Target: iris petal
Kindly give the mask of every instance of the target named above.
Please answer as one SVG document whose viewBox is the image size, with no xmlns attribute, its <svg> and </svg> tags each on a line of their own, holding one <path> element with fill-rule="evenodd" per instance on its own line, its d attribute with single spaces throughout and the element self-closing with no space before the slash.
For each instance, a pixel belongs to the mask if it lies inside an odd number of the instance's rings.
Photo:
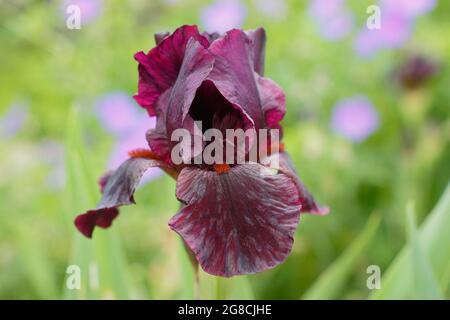
<svg viewBox="0 0 450 320">
<path fill-rule="evenodd" d="M 293 235 L 299 221 L 300 207 L 299 195 L 294 181 L 288 176 L 281 173 L 273 175 L 265 173 L 264 166 L 254 163 L 232 167 L 228 172 L 221 174 L 192 167 L 187 167 L 182 170 L 177 181 L 177 198 L 186 205 L 169 221 L 170 227 L 180 235 L 195 254 L 196 258 L 204 270 L 210 274 L 227 277 L 236 275 L 256 273 L 275 266 L 284 261 L 290 252 L 293 244 Z"/>
<path fill-rule="evenodd" d="M 174 85 L 176 80 L 184 58 L 186 45 L 191 37 L 195 38 L 199 42 L 206 47 L 210 46 L 208 41 L 204 36 L 200 35 L 196 26 L 183 26 L 175 30 L 173 34 L 163 39 L 156 38 L 157 41 L 161 41 L 158 45 L 146 54 L 141 51 L 135 54 L 135 58 L 139 63 L 138 69 L 139 73 L 138 94 L 134 96 L 137 103 L 147 110 L 150 115 L 155 115 L 154 105 L 162 93 Z"/>
<path fill-rule="evenodd" d="M 77 216 L 75 220 L 75 225 L 79 231 L 87 237 L 91 238 L 95 226 L 106 228 L 110 226 L 118 214 L 118 206 L 135 204 L 133 196 L 135 190 L 138 185 L 141 178 L 147 169 L 157 166 L 162 167 L 167 167 L 162 161 L 143 158 L 131 158 L 126 161 L 115 171 L 105 176 L 101 179 L 100 186 L 104 185 L 103 190 L 103 196 L 99 204 L 96 209 L 90 210 L 83 214 Z"/>
<path fill-rule="evenodd" d="M 265 123 L 268 128 L 280 128 L 279 122 L 282 120 L 286 112 L 285 100 L 285 96 L 283 91 L 275 82 L 270 79 L 258 76 L 257 79 L 258 87 L 260 94 L 261 103 L 263 112 L 264 113 Z"/>
<path fill-rule="evenodd" d="M 213 56 L 197 41 L 193 37 L 187 42 L 185 53 L 178 77 L 174 83 L 173 87 L 162 94 L 156 104 L 154 109 L 157 115 L 157 121 L 156 128 L 147 132 L 147 139 L 152 150 L 160 157 L 168 163 L 171 163 L 170 156 L 170 151 L 175 143 L 170 140 L 171 135 L 174 130 L 182 127 L 185 120 L 188 115 L 189 110 L 197 90 L 210 72 L 213 66 Z"/>
<path fill-rule="evenodd" d="M 264 74 L 265 53 L 266 35 L 265 31 L 262 27 L 257 29 L 251 30 L 246 31 L 246 35 L 248 36 L 252 43 L 252 55 L 253 59 L 254 69 L 259 75 L 263 76 Z"/>
<path fill-rule="evenodd" d="M 216 40 L 212 43 L 209 49 L 215 56 L 214 68 L 208 77 L 214 84 L 224 97 L 236 107 L 243 115 L 248 127 L 254 126 L 257 131 L 260 128 L 264 127 L 264 123 L 260 99 L 255 77 L 251 45 L 251 41 L 243 31 L 234 29 L 227 33 L 224 37 Z"/>
<path fill-rule="evenodd" d="M 320 206 L 317 204 L 314 198 L 300 179 L 288 154 L 284 152 L 274 155 L 279 157 L 279 162 L 280 170 L 287 175 L 291 177 L 295 181 L 298 191 L 300 195 L 300 200 L 302 205 L 301 212 L 306 212 L 317 215 L 325 215 L 329 213 L 329 208 Z"/>
<path fill-rule="evenodd" d="M 148 130 L 146 134 L 146 138 L 151 150 L 161 159 L 167 163 L 171 163 L 170 154 L 171 154 L 170 147 L 170 139 L 167 133 L 166 121 L 167 117 L 167 107 L 169 103 L 170 93 L 170 89 L 161 95 L 157 102 L 155 106 L 155 110 L 157 117 L 157 119 L 155 128 Z"/>
<path fill-rule="evenodd" d="M 214 62 L 214 58 L 199 42 L 192 38 L 191 38 L 186 47 L 186 51 L 178 77 L 171 92 L 168 109 L 167 120 L 166 119 L 169 134 L 174 130 L 181 127 L 188 113 L 197 91 L 212 70 Z"/>
</svg>

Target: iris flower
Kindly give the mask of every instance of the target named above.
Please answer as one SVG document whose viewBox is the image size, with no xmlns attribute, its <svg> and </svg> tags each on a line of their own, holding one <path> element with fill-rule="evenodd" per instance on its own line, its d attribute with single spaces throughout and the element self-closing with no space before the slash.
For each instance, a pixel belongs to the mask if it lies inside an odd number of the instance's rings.
<svg viewBox="0 0 450 320">
<path fill-rule="evenodd" d="M 171 152 L 175 145 L 170 136 L 177 128 L 192 128 L 193 121 L 202 121 L 204 129 L 215 128 L 222 131 L 228 129 L 281 129 L 280 123 L 285 113 L 285 96 L 280 87 L 273 81 L 263 76 L 265 40 L 265 31 L 261 29 L 246 31 L 235 29 L 228 31 L 224 35 L 200 33 L 196 26 L 182 26 L 171 34 L 159 34 L 155 36 L 157 46 L 147 53 L 139 52 L 135 54 L 138 65 L 139 76 L 138 91 L 134 99 L 151 115 L 157 117 L 156 127 L 146 132 L 150 150 L 131 150 L 129 158 L 117 170 L 104 176 L 100 181 L 103 197 L 97 207 L 78 216 L 75 220 L 76 227 L 87 237 L 91 237 L 95 226 L 107 228 L 118 215 L 120 206 L 134 203 L 133 193 L 144 172 L 152 167 L 159 167 L 176 179 L 176 197 L 181 203 L 180 209 L 169 221 L 169 227 L 180 235 L 202 268 L 212 275 L 229 277 L 234 275 L 251 274 L 272 268 L 284 261 L 290 253 L 294 239 L 294 233 L 299 222 L 300 213 L 305 212 L 322 215 L 327 213 L 328 209 L 319 206 L 298 177 L 283 147 L 273 148 L 273 143 L 280 143 L 269 140 L 267 148 L 280 151 L 270 155 L 279 157 L 278 167 L 271 170 L 272 174 L 263 174 L 266 164 L 261 160 L 239 164 L 216 163 L 209 165 L 183 164 L 177 165 L 172 161 Z"/>
</svg>

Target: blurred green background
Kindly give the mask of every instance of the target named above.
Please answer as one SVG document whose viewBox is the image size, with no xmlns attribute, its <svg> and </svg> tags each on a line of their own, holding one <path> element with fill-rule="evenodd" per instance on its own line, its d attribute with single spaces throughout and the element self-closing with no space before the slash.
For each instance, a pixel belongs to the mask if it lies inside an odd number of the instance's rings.
<svg viewBox="0 0 450 320">
<path fill-rule="evenodd" d="M 105 129 L 94 108 L 99 99 L 112 92 L 121 92 L 131 97 L 137 90 L 137 64 L 132 57 L 135 52 L 153 48 L 153 33 L 174 29 L 183 24 L 198 24 L 201 29 L 220 20 L 204 18 L 213 9 L 211 1 L 176 0 L 107 0 L 100 2 L 78 31 L 66 28 L 65 1 L 1 0 L 0 8 L 0 299 L 58 299 L 62 298 L 113 299 L 243 298 L 270 299 L 329 298 L 348 299 L 385 298 L 450 298 L 450 191 L 445 192 L 450 179 L 450 69 L 450 1 L 439 1 L 433 10 L 415 19 L 411 36 L 400 45 L 379 51 L 370 58 L 359 56 L 354 49 L 354 39 L 365 23 L 367 6 L 376 1 L 347 1 L 346 8 L 354 17 L 352 29 L 338 39 L 325 38 L 318 29 L 316 16 L 310 14 L 308 1 L 288 0 L 268 8 L 260 1 L 239 1 L 240 17 L 235 13 L 225 19 L 242 25 L 245 29 L 263 26 L 267 33 L 266 75 L 281 85 L 287 95 L 287 114 L 284 121 L 285 143 L 303 180 L 319 201 L 332 209 L 326 217 L 302 215 L 292 253 L 284 264 L 261 274 L 229 279 L 216 279 L 200 272 L 200 290 L 195 285 L 194 273 L 177 235 L 169 230 L 167 222 L 179 207 L 174 195 L 175 180 L 160 174 L 134 194 L 138 205 L 124 208 L 111 229 L 95 231 L 93 240 L 84 239 L 73 227 L 74 216 L 95 205 L 100 196 L 95 182 L 106 169 L 117 138 Z M 333 113 L 338 102 L 354 96 L 366 96 L 378 115 L 378 125 L 363 139 L 355 141 L 333 130 Z M 412 90 L 394 81 L 393 72 L 413 55 L 420 55 L 436 63 L 436 71 Z M 82 280 L 80 290 L 69 290 L 66 285 L 68 265 L 80 266 Z M 381 289 L 369 290 L 366 284 L 369 265 L 379 266 L 381 273 Z M 147 116 L 134 104 L 142 117 Z"/>
</svg>

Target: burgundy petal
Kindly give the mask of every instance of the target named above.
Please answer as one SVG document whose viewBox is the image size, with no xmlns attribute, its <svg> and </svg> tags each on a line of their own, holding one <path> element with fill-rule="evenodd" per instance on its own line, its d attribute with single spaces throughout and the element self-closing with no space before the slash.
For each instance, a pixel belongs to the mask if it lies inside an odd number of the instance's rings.
<svg viewBox="0 0 450 320">
<path fill-rule="evenodd" d="M 101 192 L 103 195 L 105 187 L 108 181 L 108 180 L 113 173 L 115 171 L 110 170 L 104 174 L 99 178 L 98 183 Z"/>
<path fill-rule="evenodd" d="M 213 68 L 214 58 L 199 42 L 191 38 L 186 46 L 186 50 L 182 65 L 180 69 L 179 75 L 172 89 L 167 114 L 167 129 L 169 136 L 172 131 L 183 126 L 183 122 L 188 114 L 191 105 L 198 89 L 205 80 Z"/>
<path fill-rule="evenodd" d="M 200 86 L 211 70 L 213 65 L 213 56 L 195 39 L 191 38 L 187 44 L 184 58 L 180 69 L 178 78 L 171 89 L 162 94 L 155 106 L 155 111 L 157 115 L 157 123 L 155 129 L 150 130 L 147 134 L 147 139 L 152 150 L 161 158 L 168 163 L 171 163 L 170 154 L 171 146 L 176 142 L 171 142 L 170 137 L 174 130 L 182 127 L 196 93 L 197 90 Z"/>
<path fill-rule="evenodd" d="M 266 174 L 262 165 L 254 163 L 236 166 L 222 174 L 193 167 L 187 167 L 182 170 L 177 183 L 177 198 L 186 204 L 169 222 L 170 227 L 181 235 L 193 252 L 203 269 L 210 274 L 227 277 L 236 275 L 256 273 L 273 267 L 284 261 L 290 252 L 293 244 L 293 235 L 299 221 L 300 205 L 298 192 L 294 181 L 286 174 Z"/>
<path fill-rule="evenodd" d="M 214 82 L 214 84 L 224 97 L 230 102 L 242 113 L 247 124 L 253 126 L 258 129 L 264 126 L 264 123 L 259 94 L 256 82 L 251 48 L 252 44 L 250 40 L 242 30 L 233 29 L 227 33 L 224 37 L 218 39 L 212 43 L 209 49 L 215 56 L 214 67 L 208 78 Z"/>
<path fill-rule="evenodd" d="M 118 207 L 135 203 L 133 198 L 133 194 L 144 172 L 151 167 L 158 166 L 167 167 L 162 161 L 143 158 L 131 158 L 124 162 L 119 168 L 109 175 L 103 192 L 103 196 L 99 204 L 96 209 L 87 211 L 87 212 L 76 217 L 75 222 L 77 229 L 87 237 L 91 237 L 95 226 L 106 228 L 110 226 L 113 219 L 117 217 L 118 213 Z"/>
<path fill-rule="evenodd" d="M 283 118 L 286 112 L 285 100 L 285 96 L 283 91 L 275 82 L 270 79 L 258 76 L 257 81 L 261 99 L 262 109 L 264 114 L 265 122 L 266 126 L 270 128 L 279 128 L 279 123 Z"/>
<path fill-rule="evenodd" d="M 169 90 L 161 95 L 158 101 L 155 106 L 155 111 L 157 116 L 157 120 L 155 128 L 147 131 L 146 138 L 151 150 L 161 159 L 170 165 L 171 161 L 170 138 L 167 133 L 166 120 L 169 101 L 171 91 Z"/>
<path fill-rule="evenodd" d="M 246 31 L 247 36 L 249 37 L 252 43 L 252 55 L 253 59 L 254 69 L 259 75 L 264 76 L 264 71 L 265 53 L 266 35 L 265 31 L 262 27 L 257 29 L 251 30 Z"/>
<path fill-rule="evenodd" d="M 154 48 L 146 54 L 141 51 L 135 54 L 135 58 L 139 63 L 138 69 L 139 73 L 138 94 L 134 97 L 138 104 L 147 110 L 150 115 L 155 115 L 154 105 L 161 94 L 172 86 L 176 80 L 184 58 L 186 45 L 190 38 L 194 38 L 207 48 L 210 44 L 206 38 L 200 35 L 196 26 L 182 26 L 176 30 L 173 34 L 165 38 Z"/>
<path fill-rule="evenodd" d="M 300 179 L 288 154 L 284 152 L 274 155 L 275 156 L 279 156 L 279 162 L 280 170 L 287 175 L 293 178 L 299 191 L 301 203 L 302 205 L 301 212 L 306 212 L 317 215 L 325 215 L 329 213 L 329 208 L 320 206 L 317 204 L 312 195 L 305 186 Z"/>
<path fill-rule="evenodd" d="M 91 238 L 95 226 L 98 226 L 102 228 L 107 228 L 111 226 L 113 220 L 118 216 L 119 212 L 117 208 L 113 207 L 114 208 L 106 208 L 102 209 L 90 210 L 83 214 L 77 216 L 74 222 L 77 229 L 86 237 Z"/>
<path fill-rule="evenodd" d="M 244 120 L 241 112 L 221 94 L 212 81 L 206 80 L 201 85 L 196 92 L 188 113 L 183 122 L 183 128 L 189 131 L 193 137 L 204 132 L 211 128 L 218 129 L 222 131 L 224 138 L 226 135 L 226 129 L 247 129 L 247 125 Z M 191 147 L 191 152 L 192 158 L 199 154 L 203 151 L 193 145 Z M 202 125 L 202 132 L 199 129 L 196 125 L 196 121 L 200 121 Z M 207 145 L 207 143 L 203 143 L 203 147 Z M 246 144 L 251 144 L 251 140 Z"/>
</svg>

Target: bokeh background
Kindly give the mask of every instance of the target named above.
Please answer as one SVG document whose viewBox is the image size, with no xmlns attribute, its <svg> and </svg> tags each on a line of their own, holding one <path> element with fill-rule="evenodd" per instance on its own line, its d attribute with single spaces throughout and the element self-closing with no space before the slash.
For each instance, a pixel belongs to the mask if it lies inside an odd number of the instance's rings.
<svg viewBox="0 0 450 320">
<path fill-rule="evenodd" d="M 249 298 L 293 299 L 306 298 L 364 299 L 369 298 L 449 298 L 450 270 L 450 150 L 449 146 L 450 128 L 450 2 L 427 0 L 333 1 L 267 0 L 228 0 L 206 1 L 182 0 L 47 0 L 1 0 L 0 8 L 0 299 L 106 299 Z M 157 170 L 150 171 L 135 196 L 138 205 L 125 208 L 110 230 L 96 230 L 93 241 L 83 238 L 73 227 L 74 216 L 95 205 L 99 198 L 96 181 L 105 170 L 113 169 L 125 158 L 127 150 L 145 145 L 144 132 L 155 123 L 131 98 L 137 88 L 137 63 L 132 59 L 135 52 L 153 48 L 153 33 L 174 29 L 183 24 L 198 24 L 202 30 L 222 32 L 232 27 L 253 28 L 264 26 L 267 32 L 266 75 L 284 87 L 287 98 L 287 115 L 284 121 L 286 145 L 302 178 L 319 201 L 332 209 L 327 217 L 302 216 L 292 253 L 284 264 L 261 274 L 220 280 L 200 272 L 200 289 L 196 284 L 193 270 L 177 235 L 166 225 L 179 206 L 174 195 L 175 182 Z M 368 6 L 373 4 L 381 7 L 381 30 L 369 30 L 366 26 Z M 80 5 L 82 29 L 68 29 L 66 8 L 71 4 Z M 69 265 L 78 265 L 81 271 L 81 289 L 71 291 L 66 285 Z M 367 267 L 377 265 L 381 271 L 381 290 L 370 290 L 367 286 Z"/>
</svg>

